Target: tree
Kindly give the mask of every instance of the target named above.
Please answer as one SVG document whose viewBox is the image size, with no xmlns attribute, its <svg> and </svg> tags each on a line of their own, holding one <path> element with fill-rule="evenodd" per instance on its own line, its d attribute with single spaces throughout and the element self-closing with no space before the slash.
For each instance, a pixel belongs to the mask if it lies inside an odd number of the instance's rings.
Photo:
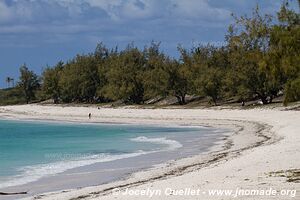
<svg viewBox="0 0 300 200">
<path fill-rule="evenodd" d="M 277 25 L 275 25 L 272 31 L 271 43 L 269 60 L 273 65 L 276 70 L 275 72 L 279 73 L 281 82 L 283 86 L 285 95 L 284 104 L 286 105 L 290 102 L 300 100 L 299 92 L 300 90 L 299 79 L 300 81 L 300 42 L 299 44 L 300 36 L 300 14 L 289 8 L 289 4 L 287 0 L 282 6 L 278 14 L 278 19 L 280 23 Z"/>
<path fill-rule="evenodd" d="M 14 87 L 14 78 L 8 77 L 7 78 L 6 76 L 5 81 L 7 84 L 7 88 L 12 87 Z M 12 82 L 12 86 L 11 84 Z"/>
<path fill-rule="evenodd" d="M 94 52 L 95 59 L 99 62 L 103 62 L 105 60 L 109 57 L 109 50 L 102 42 L 98 44 L 97 44 L 96 48 Z"/>
<path fill-rule="evenodd" d="M 6 80 L 7 86 L 8 89 L 10 86 L 11 78 L 10 77 L 6 77 L 5 82 Z"/>
<path fill-rule="evenodd" d="M 221 95 L 222 81 L 222 71 L 217 68 L 210 68 L 205 71 L 205 75 L 201 76 L 198 80 L 198 82 L 196 81 L 200 87 L 198 88 L 198 92 L 207 96 L 210 97 L 214 104 L 215 105 L 217 105 L 217 100 L 220 99 Z"/>
<path fill-rule="evenodd" d="M 109 50 L 103 43 L 99 43 L 101 44 L 98 44 L 95 50 L 94 55 L 96 60 L 98 71 L 98 75 L 99 85 L 98 83 L 96 94 L 98 98 L 98 101 L 102 102 L 106 102 L 110 100 L 109 99 L 105 97 L 105 95 L 103 91 L 104 86 L 108 83 L 107 77 L 107 73 L 109 69 L 111 60 L 113 63 L 114 59 L 109 59 L 113 57 L 115 58 L 118 54 L 117 52 L 117 48 L 114 50 Z"/>
<path fill-rule="evenodd" d="M 168 95 L 168 90 L 167 92 L 169 75 L 166 68 L 167 66 L 166 61 L 168 58 L 159 50 L 160 43 L 158 43 L 152 42 L 150 46 L 151 47 L 145 47 L 144 52 L 145 62 L 145 70 L 143 74 L 143 82 L 145 90 L 145 98 L 148 99 L 158 97 L 158 96 L 165 97 Z"/>
<path fill-rule="evenodd" d="M 273 73 L 273 66 L 268 60 L 268 52 L 270 44 L 271 26 L 271 17 L 267 15 L 261 17 L 258 6 L 253 13 L 253 17 L 251 18 L 246 17 L 236 18 L 236 29 L 231 26 L 230 34 L 227 37 L 229 53 L 230 63 L 233 67 L 232 75 L 238 78 L 237 82 L 240 84 L 235 87 L 243 89 L 238 89 L 238 91 L 249 91 L 253 96 L 257 96 L 264 104 L 272 102 L 273 99 L 281 88 L 280 79 L 277 78 L 278 73 Z"/>
<path fill-rule="evenodd" d="M 292 81 L 288 81 L 285 88 L 285 92 L 284 105 L 286 105 L 290 102 L 292 102 L 296 101 L 300 99 L 300 78 L 298 78 Z"/>
<path fill-rule="evenodd" d="M 217 48 L 210 45 L 205 46 L 201 46 L 193 50 L 193 65 L 195 65 L 193 74 L 195 74 L 194 79 L 194 89 L 197 94 L 204 95 L 208 97 L 213 101 L 216 106 L 217 104 L 217 100 L 221 98 L 223 90 L 222 84 L 225 76 L 225 71 L 228 66 L 227 55 L 225 48 L 221 47 L 222 48 Z"/>
<path fill-rule="evenodd" d="M 187 66 L 175 60 L 168 60 L 167 62 L 168 78 L 168 86 L 167 91 L 168 89 L 169 94 L 175 96 L 178 100 L 179 104 L 182 105 L 186 104 L 186 102 L 185 98 L 189 90 L 188 79 L 187 74 L 188 76 L 188 70 Z"/>
<path fill-rule="evenodd" d="M 130 43 L 124 50 L 119 51 L 117 47 L 109 50 L 103 43 L 99 43 L 93 53 L 86 55 L 78 55 L 65 64 L 60 63 L 53 68 L 47 68 L 43 74 L 43 92 L 49 97 L 53 98 L 55 102 L 87 102 L 91 103 L 118 100 L 127 103 L 140 104 L 152 98 L 163 98 L 169 95 L 175 96 L 181 105 L 185 104 L 187 94 L 204 96 L 209 98 L 216 105 L 221 99 L 237 99 L 241 101 L 260 99 L 263 104 L 271 103 L 275 97 L 284 93 L 285 103 L 299 100 L 300 54 L 300 17 L 299 13 L 289 8 L 289 1 L 286 0 L 278 13 L 277 20 L 273 21 L 273 17 L 266 15 L 261 15 L 258 6 L 253 12 L 252 16 L 235 17 L 235 23 L 229 26 L 226 38 L 227 45 L 220 47 L 210 45 L 195 47 L 190 50 L 185 49 L 179 46 L 180 59 L 171 58 L 160 50 L 160 43 L 153 42 L 142 50 Z M 34 92 L 29 92 L 28 84 L 23 83 L 23 89 L 28 103 L 34 97 Z M 24 80 L 29 74 L 33 77 L 33 72 L 28 70 L 25 66 L 22 70 Z M 12 81 L 11 77 L 7 77 L 6 81 L 9 88 Z"/>
<path fill-rule="evenodd" d="M 63 69 L 63 62 L 61 61 L 53 68 L 46 68 L 42 75 L 43 79 L 43 83 L 42 88 L 43 91 L 47 96 L 52 98 L 55 104 L 58 103 L 61 96 L 61 88 L 59 84 L 61 73 L 61 72 Z"/>
<path fill-rule="evenodd" d="M 123 51 L 110 57 L 109 62 L 109 68 L 106 75 L 108 82 L 103 88 L 103 92 L 107 98 L 114 100 L 123 100 L 124 102 L 140 104 L 144 101 L 144 93 L 143 76 L 143 72 L 145 68 L 145 60 L 142 52 L 136 47 L 132 44 L 127 46 L 127 48 Z"/>
<path fill-rule="evenodd" d="M 180 59 L 178 60 L 167 58 L 165 62 L 167 74 L 168 83 L 167 90 L 169 95 L 174 95 L 177 99 L 179 104 L 182 105 L 186 104 L 186 95 L 193 92 L 193 78 L 195 74 L 193 70 L 192 60 L 192 56 L 191 53 L 179 45 L 178 48 L 177 48 L 180 54 Z"/>
<path fill-rule="evenodd" d="M 59 82 L 59 86 L 61 89 L 61 97 L 64 102 L 71 102 L 75 101 L 80 102 L 90 102 L 90 103 L 95 101 L 96 97 L 97 88 L 99 83 L 98 68 L 94 55 L 77 55 L 76 57 L 65 65 L 60 75 L 61 77 Z"/>
<path fill-rule="evenodd" d="M 15 83 L 14 80 L 15 82 L 14 78 L 10 78 L 10 80 L 12 83 L 12 87 L 15 87 Z"/>
<path fill-rule="evenodd" d="M 29 70 L 25 64 L 24 65 L 20 67 L 20 78 L 19 86 L 22 90 L 27 104 L 33 99 L 35 98 L 35 93 L 40 87 L 40 82 L 38 77 L 33 71 Z"/>
</svg>

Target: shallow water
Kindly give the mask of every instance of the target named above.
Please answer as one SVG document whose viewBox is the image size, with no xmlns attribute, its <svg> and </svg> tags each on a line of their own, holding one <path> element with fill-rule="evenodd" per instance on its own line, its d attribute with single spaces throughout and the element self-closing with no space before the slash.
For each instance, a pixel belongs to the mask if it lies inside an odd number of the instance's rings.
<svg viewBox="0 0 300 200">
<path fill-rule="evenodd" d="M 138 125 L 92 124 L 59 123 L 47 122 L 36 122 L 16 121 L 0 120 L 0 188 L 22 185 L 45 178 L 76 168 L 97 163 L 110 163 L 118 161 L 120 167 L 131 159 L 142 155 L 147 161 L 152 159 L 144 156 L 164 152 L 164 159 L 152 158 L 153 164 L 169 159 L 180 156 L 186 156 L 196 152 L 201 151 L 213 145 L 213 141 L 216 141 L 216 129 L 210 129 L 202 127 L 163 127 Z M 200 147 L 198 151 L 195 147 Z M 141 167 L 146 167 L 144 163 Z M 197 146 L 193 145 L 196 141 Z"/>
</svg>

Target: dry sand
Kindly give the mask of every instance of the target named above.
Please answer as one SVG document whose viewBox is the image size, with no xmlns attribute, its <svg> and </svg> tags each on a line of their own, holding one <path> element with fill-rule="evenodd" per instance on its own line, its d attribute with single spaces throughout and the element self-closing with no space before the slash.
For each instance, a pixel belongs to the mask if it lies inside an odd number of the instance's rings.
<svg viewBox="0 0 300 200">
<path fill-rule="evenodd" d="M 227 138 L 224 142 L 212 148 L 210 152 L 192 157 L 166 163 L 149 170 L 135 173 L 127 179 L 103 185 L 65 191 L 53 192 L 26 199 L 55 199 L 59 200 L 70 199 L 102 199 L 106 200 L 115 199 L 150 199 L 151 192 L 155 192 L 151 199 L 233 199 L 236 189 L 244 189 L 244 193 L 234 199 L 299 199 L 300 159 L 300 111 L 286 111 L 278 109 L 253 109 L 249 110 L 229 109 L 160 109 L 104 108 L 98 109 L 94 107 L 71 107 L 31 105 L 23 105 L 21 106 L 12 106 L 0 107 L 0 117 L 15 119 L 50 120 L 85 122 L 135 123 L 148 124 L 167 124 L 202 125 L 231 128 L 234 133 Z M 182 196 L 178 194 L 166 195 L 165 191 L 169 194 L 170 190 L 186 190 Z M 228 190 L 227 195 L 212 195 L 213 190 Z M 138 194 L 145 190 L 145 195 L 127 195 L 122 193 L 127 189 Z M 276 191 L 276 195 L 257 195 L 272 190 Z M 199 190 L 197 195 L 193 195 L 190 189 Z M 92 113 L 92 119 L 88 120 L 88 113 Z M 247 195 L 252 190 L 256 195 Z M 121 193 L 113 193 L 121 189 Z M 228 194 L 232 189 L 232 195 Z"/>
</svg>

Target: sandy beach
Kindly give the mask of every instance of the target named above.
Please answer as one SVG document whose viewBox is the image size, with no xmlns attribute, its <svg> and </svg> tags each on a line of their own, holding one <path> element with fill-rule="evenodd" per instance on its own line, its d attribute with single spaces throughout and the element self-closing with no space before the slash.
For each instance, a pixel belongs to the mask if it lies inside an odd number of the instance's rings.
<svg viewBox="0 0 300 200">
<path fill-rule="evenodd" d="M 35 105 L 28 105 L 10 106 L 0 107 L 0 117 L 8 119 L 68 121 L 86 123 L 121 123 L 175 125 L 198 125 L 229 129 L 233 131 L 223 141 L 211 148 L 209 152 L 199 155 L 169 162 L 154 167 L 148 170 L 136 172 L 125 179 L 98 186 L 77 188 L 37 195 L 25 199 L 103 199 L 107 200 L 114 199 L 151 199 L 260 199 L 299 199 L 300 141 L 300 118 L 299 111 L 287 110 L 283 108 L 265 109 L 258 108 L 241 110 L 241 109 L 218 108 L 210 109 L 136 109 L 131 107 L 111 108 L 57 106 Z M 247 191 L 258 191 L 261 193 L 249 195 Z M 232 192 L 217 194 L 213 191 L 226 191 Z M 88 120 L 88 113 L 92 113 L 92 118 Z"/>
</svg>

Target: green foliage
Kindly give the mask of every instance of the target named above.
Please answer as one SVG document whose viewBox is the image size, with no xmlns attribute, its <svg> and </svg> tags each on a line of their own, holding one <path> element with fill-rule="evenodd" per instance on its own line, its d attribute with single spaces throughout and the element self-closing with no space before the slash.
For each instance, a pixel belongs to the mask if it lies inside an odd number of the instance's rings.
<svg viewBox="0 0 300 200">
<path fill-rule="evenodd" d="M 179 61 L 172 59 L 167 59 L 166 62 L 166 69 L 168 76 L 167 91 L 169 95 L 172 95 L 176 97 L 179 103 L 179 104 L 183 105 L 187 103 L 185 99 L 187 94 L 192 94 L 193 92 L 193 78 L 195 74 L 193 72 L 193 65 L 192 54 L 182 47 L 180 46 L 177 48 L 181 55 Z"/>
<path fill-rule="evenodd" d="M 28 102 L 40 97 L 53 99 L 55 103 L 81 102 L 92 103 L 121 100 L 122 102 L 140 104 L 149 99 L 171 95 L 178 99 L 179 104 L 186 104 L 186 95 L 199 95 L 209 97 L 214 104 L 225 98 L 239 99 L 241 101 L 260 99 L 264 104 L 271 103 L 273 99 L 283 92 L 285 98 L 283 103 L 299 100 L 300 54 L 300 14 L 289 8 L 288 0 L 285 2 L 278 13 L 276 23 L 270 15 L 261 15 L 258 6 L 254 11 L 252 16 L 235 17 L 235 23 L 229 26 L 228 33 L 225 37 L 227 44 L 220 47 L 210 45 L 194 47 L 190 51 L 179 46 L 180 59 L 171 58 L 160 50 L 160 43 L 153 42 L 141 50 L 132 44 L 128 45 L 126 49 L 119 51 L 117 47 L 109 50 L 103 43 L 99 43 L 92 54 L 84 55 L 79 55 L 65 64 L 60 62 L 52 68 L 46 68 L 42 75 L 42 91 L 39 91 L 39 78 L 25 66 L 20 68 L 20 81 L 16 89 L 0 92 L 1 102 Z M 12 85 L 13 79 L 7 76 L 6 81 L 8 88 Z M 20 97 L 17 91 L 23 91 L 24 97 Z M 15 97 L 20 98 L 20 101 L 16 101 Z"/>
<path fill-rule="evenodd" d="M 229 61 L 233 69 L 230 74 L 236 82 L 236 91 L 242 93 L 238 95 L 243 99 L 246 91 L 251 93 L 247 96 L 259 97 L 264 104 L 272 102 L 272 100 L 282 88 L 279 80 L 278 73 L 272 73 L 274 65 L 269 62 L 268 51 L 270 44 L 270 37 L 272 28 L 271 25 L 271 16 L 260 16 L 258 7 L 253 13 L 253 18 L 242 17 L 236 19 L 235 29 L 231 29 L 229 35 L 227 36 L 229 52 Z"/>
<path fill-rule="evenodd" d="M 222 80 L 223 74 L 221 70 L 217 68 L 210 68 L 205 71 L 205 75 L 200 76 L 199 79 L 196 80 L 196 84 L 198 85 L 198 91 L 200 94 L 204 94 L 206 96 L 210 97 L 216 106 L 217 104 L 217 100 L 221 98 Z"/>
<path fill-rule="evenodd" d="M 143 53 L 144 53 L 146 63 L 145 64 L 145 70 L 143 73 L 143 77 L 144 93 L 145 99 L 149 99 L 157 96 L 161 96 L 164 97 L 168 95 L 168 90 L 167 92 L 169 75 L 167 69 L 167 60 L 168 60 L 164 54 L 159 50 L 159 43 L 155 44 L 157 43 L 152 42 L 151 46 L 147 48 L 148 47 L 145 48 Z"/>
<path fill-rule="evenodd" d="M 18 84 L 18 86 L 22 91 L 26 101 L 26 103 L 28 103 L 35 98 L 35 93 L 40 87 L 40 82 L 38 77 L 34 72 L 29 70 L 26 66 L 25 63 L 24 65 L 20 67 L 20 80 Z"/>
<path fill-rule="evenodd" d="M 61 78 L 59 82 L 59 86 L 61 89 L 61 98 L 63 102 L 70 102 L 74 101 L 77 102 L 94 102 L 96 97 L 96 93 L 99 82 L 98 69 L 96 62 L 95 57 L 91 55 L 77 55 L 75 59 L 72 60 L 63 67 L 61 74 Z"/>
<path fill-rule="evenodd" d="M 60 75 L 63 68 L 63 62 L 59 62 L 54 68 L 46 68 L 42 75 L 43 79 L 43 82 L 42 89 L 47 98 L 52 98 L 54 101 L 54 103 L 58 103 L 61 95 L 61 88 L 59 84 L 60 79 Z"/>
<path fill-rule="evenodd" d="M 298 78 L 292 81 L 289 81 L 286 85 L 285 92 L 284 105 L 286 105 L 290 102 L 299 101 L 300 99 L 300 78 Z"/>
<path fill-rule="evenodd" d="M 136 103 L 138 104 L 144 101 L 143 71 L 145 70 L 145 59 L 142 53 L 138 48 L 132 45 L 128 45 L 128 46 L 125 50 L 120 52 L 120 53 L 110 57 L 108 63 L 110 63 L 110 68 L 107 70 L 106 79 L 108 82 L 103 89 L 105 96 L 113 100 L 117 100 L 121 99 L 125 102 Z"/>
<path fill-rule="evenodd" d="M 300 14 L 288 8 L 288 2 L 285 3 L 287 4 L 283 4 L 278 14 L 278 18 L 281 24 L 274 26 L 272 34 L 271 47 L 271 54 L 270 58 L 276 67 L 277 71 L 281 74 L 282 85 L 286 84 L 285 85 L 285 95 L 284 104 L 286 105 L 290 102 L 299 100 L 299 90 L 300 68 Z"/>
<path fill-rule="evenodd" d="M 228 67 L 228 63 L 227 52 L 225 48 L 221 47 L 222 48 L 217 48 L 210 45 L 205 46 L 201 46 L 192 50 L 190 54 L 190 59 L 185 60 L 189 60 L 191 68 L 189 77 L 192 82 L 191 92 L 206 96 L 210 98 L 214 102 L 215 106 L 217 104 L 217 100 L 222 98 L 223 88 L 223 83 L 225 79 L 226 71 Z"/>
<path fill-rule="evenodd" d="M 188 69 L 185 65 L 174 60 L 170 60 L 167 65 L 168 65 L 168 71 L 169 77 L 167 90 L 169 94 L 175 96 L 178 100 L 179 104 L 183 105 L 184 104 L 186 103 L 185 98 L 188 92 L 189 88 L 188 79 L 187 74 L 188 76 Z"/>
<path fill-rule="evenodd" d="M 10 105 L 26 103 L 26 101 L 22 92 L 21 90 L 20 92 L 20 88 L 16 87 L 12 88 L 4 89 L 0 90 L 0 105 Z"/>
</svg>

